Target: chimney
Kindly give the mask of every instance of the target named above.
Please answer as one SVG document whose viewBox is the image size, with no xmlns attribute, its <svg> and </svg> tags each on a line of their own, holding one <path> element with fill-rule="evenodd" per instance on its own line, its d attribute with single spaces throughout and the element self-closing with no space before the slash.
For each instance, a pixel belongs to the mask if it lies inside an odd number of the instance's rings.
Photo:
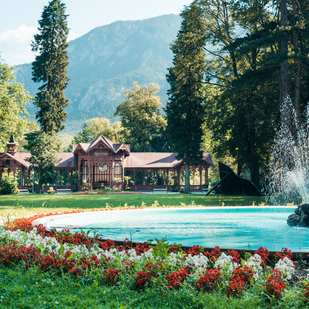
<svg viewBox="0 0 309 309">
<path fill-rule="evenodd" d="M 16 154 L 17 146 L 18 144 L 15 142 L 13 134 L 12 134 L 10 138 L 9 143 L 7 145 L 7 153 L 8 153 L 14 156 Z"/>
</svg>

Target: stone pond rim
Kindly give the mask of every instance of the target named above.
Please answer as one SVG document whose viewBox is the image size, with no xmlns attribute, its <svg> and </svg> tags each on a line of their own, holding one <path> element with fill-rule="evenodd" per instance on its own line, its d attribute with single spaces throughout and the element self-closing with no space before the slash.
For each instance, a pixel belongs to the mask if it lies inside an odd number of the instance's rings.
<svg viewBox="0 0 309 309">
<path fill-rule="evenodd" d="M 309 227 L 309 204 L 305 204 L 301 205 L 298 205 L 294 212 L 296 213 L 290 215 L 287 220 L 287 224 L 290 226 L 307 227 Z"/>
</svg>

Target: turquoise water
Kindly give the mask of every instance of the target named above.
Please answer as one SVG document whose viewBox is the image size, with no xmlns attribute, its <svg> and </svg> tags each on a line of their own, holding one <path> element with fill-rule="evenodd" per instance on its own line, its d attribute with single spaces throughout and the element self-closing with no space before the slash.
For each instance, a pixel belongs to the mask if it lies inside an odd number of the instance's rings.
<svg viewBox="0 0 309 309">
<path fill-rule="evenodd" d="M 50 227 L 78 226 L 80 229 L 71 229 L 72 232 L 83 230 L 97 233 L 102 237 L 117 240 L 131 239 L 136 242 L 143 242 L 153 238 L 161 239 L 166 236 L 170 243 L 179 243 L 190 246 L 199 245 L 206 247 L 219 246 L 223 248 L 235 248 L 256 249 L 262 246 L 272 250 L 279 250 L 283 247 L 296 251 L 309 251 L 309 229 L 297 227 L 289 227 L 286 222 L 289 215 L 294 212 L 295 207 L 223 207 L 219 208 L 197 208 L 175 209 L 152 209 L 97 212 L 64 217 L 52 221 Z"/>
</svg>

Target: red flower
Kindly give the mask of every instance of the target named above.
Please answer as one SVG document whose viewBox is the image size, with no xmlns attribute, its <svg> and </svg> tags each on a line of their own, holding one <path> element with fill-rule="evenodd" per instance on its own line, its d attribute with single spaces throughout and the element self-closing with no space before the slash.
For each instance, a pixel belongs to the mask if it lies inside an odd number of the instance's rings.
<svg viewBox="0 0 309 309">
<path fill-rule="evenodd" d="M 188 274 L 187 270 L 187 266 L 183 266 L 181 269 L 174 272 L 169 275 L 166 275 L 165 277 L 168 281 L 168 288 L 170 289 L 181 286 L 186 278 L 187 278 Z"/>
<path fill-rule="evenodd" d="M 120 272 L 120 269 L 113 269 L 110 267 L 106 270 L 102 271 L 103 277 L 106 283 L 108 284 L 115 283 Z"/>
<path fill-rule="evenodd" d="M 281 297 L 282 295 L 282 291 L 287 288 L 281 279 L 281 272 L 275 269 L 276 270 L 273 270 L 271 274 L 264 283 L 264 286 L 266 290 L 266 292 L 269 296 L 273 296 L 277 298 Z"/>
<path fill-rule="evenodd" d="M 215 285 L 219 283 L 220 281 L 221 271 L 217 269 L 210 269 L 205 271 L 205 275 L 203 276 L 201 275 L 198 280 L 197 283 L 197 288 L 202 291 L 207 292 L 211 290 L 214 291 L 215 287 Z"/>
</svg>

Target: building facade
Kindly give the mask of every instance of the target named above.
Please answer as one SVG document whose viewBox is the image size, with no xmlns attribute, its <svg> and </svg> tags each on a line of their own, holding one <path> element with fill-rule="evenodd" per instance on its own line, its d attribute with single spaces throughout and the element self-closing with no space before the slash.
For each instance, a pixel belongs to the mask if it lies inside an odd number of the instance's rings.
<svg viewBox="0 0 309 309">
<path fill-rule="evenodd" d="M 59 162 L 54 169 L 61 174 L 66 170 L 67 180 L 65 186 L 61 183 L 56 186 L 58 188 L 70 188 L 74 190 L 80 190 L 84 188 L 91 190 L 106 187 L 124 189 L 129 185 L 131 190 L 146 191 L 163 188 L 170 190 L 172 189 L 181 190 L 181 176 L 184 169 L 184 165 L 182 161 L 176 159 L 178 153 L 164 153 L 130 152 L 130 145 L 118 143 L 115 143 L 104 136 L 100 136 L 89 143 L 81 143 L 73 146 L 73 153 L 57 153 Z M 32 154 L 16 152 L 17 146 L 12 136 L 7 146 L 7 152 L 0 154 L 0 177 L 1 179 L 5 169 L 9 175 L 13 172 L 14 178 L 19 170 L 20 188 L 30 188 L 33 184 L 33 173 L 30 164 L 27 160 Z M 208 168 L 213 165 L 210 153 L 204 153 L 199 165 L 191 168 L 193 183 L 191 183 L 191 190 L 202 190 L 203 186 L 208 185 Z M 78 185 L 72 185 L 72 175 L 74 171 L 78 171 Z"/>
</svg>

